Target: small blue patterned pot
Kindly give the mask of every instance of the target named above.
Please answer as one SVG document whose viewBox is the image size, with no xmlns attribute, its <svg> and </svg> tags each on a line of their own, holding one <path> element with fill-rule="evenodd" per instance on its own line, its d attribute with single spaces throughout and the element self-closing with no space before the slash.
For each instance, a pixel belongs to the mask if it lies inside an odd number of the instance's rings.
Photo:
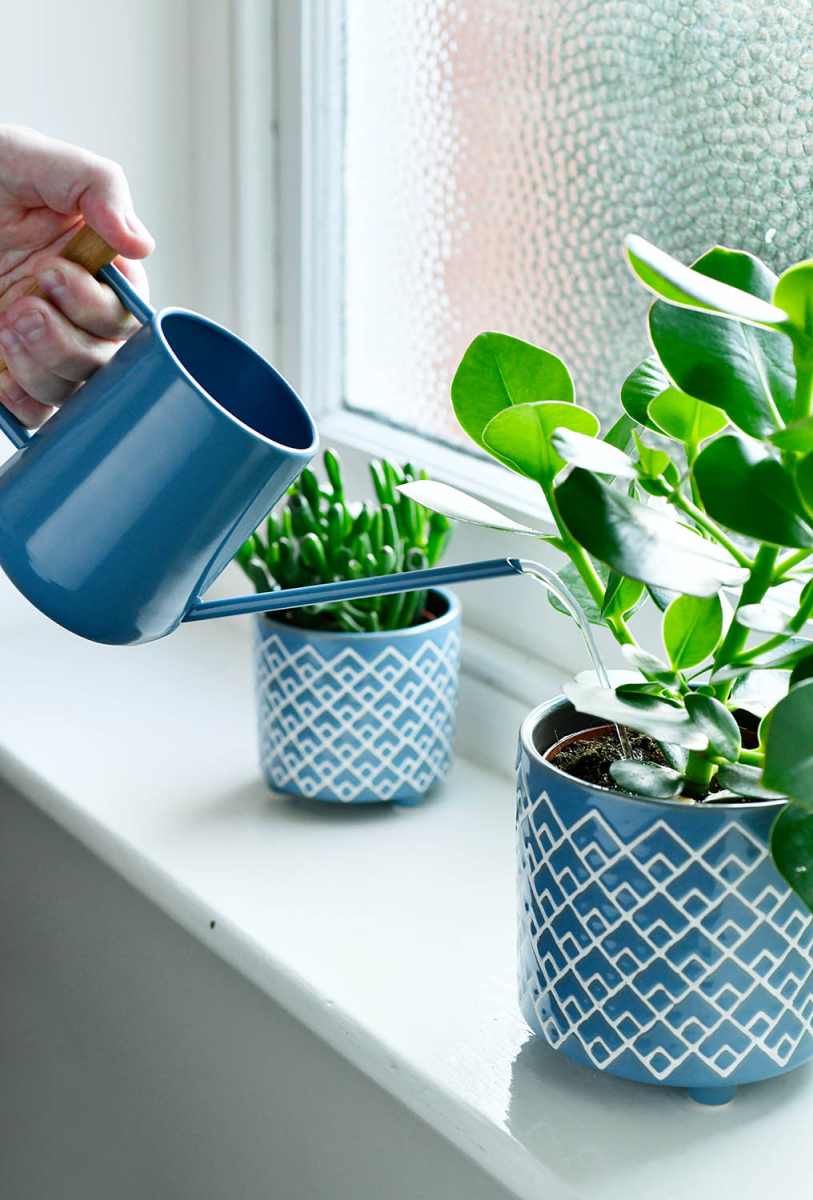
<svg viewBox="0 0 813 1200">
<path fill-rule="evenodd" d="M 634 1080 L 685 1087 L 695 1100 L 722 1104 L 732 1097 L 737 1085 L 774 1076 L 800 1064 L 813 1055 L 813 917 L 781 879 L 768 853 L 769 830 L 782 802 L 701 806 L 633 797 L 580 782 L 546 762 L 542 755 L 562 737 L 602 722 L 578 713 L 561 697 L 532 711 L 521 727 L 518 762 L 519 974 L 520 1007 L 531 1028 L 551 1045 L 580 1062 Z"/>
<path fill-rule="evenodd" d="M 256 619 L 254 638 L 260 757 L 263 774 L 273 789 L 327 801 L 351 803 L 386 801 L 413 804 L 449 771 L 452 761 L 459 678 L 460 604 L 453 592 L 441 589 L 429 593 L 428 604 L 436 619 L 404 630 L 376 633 L 328 633 L 298 628 L 264 615 Z"/>
</svg>

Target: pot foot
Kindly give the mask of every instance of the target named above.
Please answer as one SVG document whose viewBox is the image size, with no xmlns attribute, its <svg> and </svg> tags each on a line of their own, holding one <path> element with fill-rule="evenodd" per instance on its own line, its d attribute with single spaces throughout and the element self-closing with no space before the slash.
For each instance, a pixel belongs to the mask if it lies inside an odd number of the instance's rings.
<svg viewBox="0 0 813 1200">
<path fill-rule="evenodd" d="M 697 1104 L 705 1106 L 724 1106 L 731 1102 L 735 1097 L 737 1090 L 736 1085 L 726 1087 L 709 1087 L 687 1088 L 685 1090 L 688 1097 Z"/>
</svg>

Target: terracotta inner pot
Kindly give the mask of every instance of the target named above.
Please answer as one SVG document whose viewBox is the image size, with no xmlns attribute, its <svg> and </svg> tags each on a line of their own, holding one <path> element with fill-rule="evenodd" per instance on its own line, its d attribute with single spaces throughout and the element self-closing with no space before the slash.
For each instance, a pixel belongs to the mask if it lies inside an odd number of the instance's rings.
<svg viewBox="0 0 813 1200">
<path fill-rule="evenodd" d="M 550 747 L 543 755 L 546 760 L 552 761 L 559 752 L 572 743 L 579 741 L 588 742 L 612 734 L 615 727 L 611 724 L 604 724 L 563 736 Z"/>
</svg>

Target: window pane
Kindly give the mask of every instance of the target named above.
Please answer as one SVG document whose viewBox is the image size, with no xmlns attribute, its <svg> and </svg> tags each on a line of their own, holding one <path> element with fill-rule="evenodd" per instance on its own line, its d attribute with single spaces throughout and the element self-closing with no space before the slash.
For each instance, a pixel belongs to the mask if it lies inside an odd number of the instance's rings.
<svg viewBox="0 0 813 1200">
<path fill-rule="evenodd" d="M 623 265 L 621 238 L 637 231 L 688 262 L 715 242 L 750 249 L 777 269 L 813 252 L 813 22 L 808 1 L 706 0 L 473 0 L 468 4 L 435 0 L 346 0 L 345 293 L 347 403 L 429 434 L 462 443 L 447 397 L 454 368 L 470 339 L 484 328 L 508 331 L 560 353 L 573 371 L 579 397 L 605 418 L 616 410 L 618 385 L 647 351 L 643 320 L 648 300 Z"/>
</svg>

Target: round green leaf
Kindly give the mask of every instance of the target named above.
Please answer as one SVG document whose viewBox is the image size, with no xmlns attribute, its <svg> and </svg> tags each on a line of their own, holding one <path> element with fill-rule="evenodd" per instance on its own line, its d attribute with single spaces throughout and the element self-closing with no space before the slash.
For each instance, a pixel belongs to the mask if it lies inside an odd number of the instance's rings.
<svg viewBox="0 0 813 1200">
<path fill-rule="evenodd" d="M 576 567 L 568 560 L 557 572 L 558 576 L 577 601 L 591 624 L 601 625 L 605 624 L 599 609 Z M 548 603 L 557 611 L 568 616 L 572 616 L 569 610 L 555 591 L 550 590 L 548 594 Z M 602 564 L 598 575 L 606 574 L 606 569 Z"/>
<path fill-rule="evenodd" d="M 451 485 L 431 480 L 416 480 L 398 486 L 397 490 L 419 504 L 448 518 L 508 532 L 526 534 L 542 538 L 541 532 L 518 522 Z"/>
<path fill-rule="evenodd" d="M 809 679 L 813 678 L 813 653 L 810 653 L 797 662 L 792 671 L 788 683 L 788 689 L 795 687 Z"/>
<path fill-rule="evenodd" d="M 813 259 L 809 259 L 796 264 L 783 273 L 777 282 L 774 294 L 774 302 L 783 308 L 794 327 L 802 332 L 809 338 L 813 338 Z"/>
<path fill-rule="evenodd" d="M 688 595 L 679 596 L 668 608 L 663 618 L 663 640 L 673 667 L 677 670 L 683 670 L 698 665 L 711 655 L 719 643 L 722 633 L 723 612 L 719 595 L 715 594 L 704 598 Z"/>
<path fill-rule="evenodd" d="M 792 415 L 795 381 L 792 342 L 774 330 L 656 302 L 650 312 L 650 334 L 661 361 L 676 383 L 686 392 L 723 410 L 734 424 L 755 437 L 766 436 L 780 428 Z M 762 300 L 770 300 L 777 278 L 760 260 L 747 253 L 716 247 L 696 261 L 691 270 L 735 287 Z"/>
<path fill-rule="evenodd" d="M 636 422 L 624 412 L 601 439 L 608 444 L 616 447 L 626 453 L 631 449 L 636 426 Z"/>
<path fill-rule="evenodd" d="M 455 414 L 464 431 L 482 448 L 500 458 L 499 454 L 484 444 L 483 432 L 493 417 L 504 409 L 541 400 L 572 403 L 574 395 L 572 380 L 563 362 L 555 354 L 503 333 L 487 332 L 476 337 L 466 351 L 459 365 L 451 386 L 451 398 Z"/>
<path fill-rule="evenodd" d="M 631 480 L 637 476 L 636 468 L 626 453 L 614 446 L 593 436 L 589 436 L 567 428 L 556 428 L 551 437 L 552 446 L 566 462 L 589 470 Z"/>
<path fill-rule="evenodd" d="M 591 624 L 606 625 L 604 606 L 600 611 L 576 567 L 569 561 L 556 573 L 577 600 Z M 635 581 L 623 580 L 620 590 L 616 592 L 613 611 L 625 615 L 640 605 L 643 596 L 639 590 L 641 586 Z M 596 572 L 605 588 L 605 600 L 615 575 L 602 563 L 593 563 Z M 547 594 L 549 602 L 554 609 L 566 615 L 572 615 L 554 590 Z"/>
<path fill-rule="evenodd" d="M 575 405 L 555 402 L 539 402 L 522 404 L 504 409 L 490 420 L 483 431 L 483 447 L 511 468 L 541 484 L 548 485 L 566 464 L 551 443 L 551 435 L 559 426 L 594 437 L 599 429 L 599 422 L 591 412 Z"/>
<path fill-rule="evenodd" d="M 604 618 L 608 613 L 613 616 L 625 616 L 637 607 L 643 598 L 645 590 L 644 586 L 640 581 L 628 579 L 611 570 L 608 575 L 604 600 L 601 610 L 601 614 Z"/>
<path fill-rule="evenodd" d="M 788 692 L 790 672 L 786 670 L 763 669 L 751 671 L 735 680 L 730 693 L 730 700 L 734 708 L 742 708 L 760 718 L 764 718 L 770 710 Z"/>
<path fill-rule="evenodd" d="M 767 302 L 771 302 L 778 277 L 769 267 L 753 254 L 745 251 L 731 249 L 717 245 L 713 247 L 694 261 L 691 266 L 691 270 L 740 290 Z"/>
<path fill-rule="evenodd" d="M 671 387 L 672 383 L 657 357 L 653 356 L 644 361 L 630 373 L 622 385 L 620 395 L 622 406 L 630 418 L 640 425 L 646 426 L 656 432 L 661 432 L 648 415 L 649 404 L 663 391 Z"/>
<path fill-rule="evenodd" d="M 813 710 L 813 678 L 796 686 L 779 702 L 766 719 L 766 727 L 764 785 L 805 803 L 813 804 Z"/>
<path fill-rule="evenodd" d="M 813 812 L 806 805 L 791 803 L 782 809 L 772 827 L 770 844 L 773 860 L 780 874 L 808 908 L 813 912 Z"/>
<path fill-rule="evenodd" d="M 684 776 L 688 759 L 688 753 L 684 748 L 663 740 L 658 743 L 662 753 L 668 765 Z"/>
<path fill-rule="evenodd" d="M 813 546 L 813 533 L 792 476 L 788 470 L 763 447 L 730 433 L 709 444 L 696 459 L 693 472 L 703 504 L 711 517 L 730 529 L 748 537 L 775 545 L 804 548 Z"/>
<path fill-rule="evenodd" d="M 762 800 L 773 800 L 783 798 L 783 794 L 769 789 L 764 785 L 762 774 L 758 768 L 749 765 L 737 763 L 726 763 L 719 766 L 718 779 L 722 785 L 738 795 L 751 799 Z"/>
<path fill-rule="evenodd" d="M 620 698 L 642 694 L 656 696 L 678 708 L 683 708 L 681 701 L 662 683 L 655 681 L 639 683 L 627 683 L 615 685 L 617 694 Z"/>
<path fill-rule="evenodd" d="M 716 699 L 711 696 L 689 692 L 684 699 L 686 709 L 693 722 L 708 736 L 710 750 L 720 756 L 735 762 L 741 747 L 741 734 L 735 718 L 729 710 Z"/>
<path fill-rule="evenodd" d="M 724 412 L 675 388 L 669 387 L 659 394 L 649 406 L 649 416 L 659 429 L 671 437 L 688 445 L 696 446 L 728 425 L 728 418 Z"/>
<path fill-rule="evenodd" d="M 679 679 L 675 671 L 660 659 L 637 645 L 627 644 L 621 646 L 621 651 L 626 660 L 643 674 L 659 681 L 671 687 L 676 687 L 679 683 Z"/>
<path fill-rule="evenodd" d="M 737 623 L 748 629 L 758 632 L 775 634 L 780 633 L 790 633 L 794 632 L 788 625 L 789 615 L 777 606 L 768 602 L 746 605 L 738 608 L 734 613 Z"/>
<path fill-rule="evenodd" d="M 608 486 L 595 476 L 580 468 L 574 468 L 565 481 L 555 489 L 556 500 L 563 520 L 574 538 L 592 555 L 609 565 L 620 574 L 650 586 L 700 596 L 713 596 L 723 586 L 736 586 L 744 582 L 747 572 L 735 564 L 725 551 L 650 507 Z"/>
<path fill-rule="evenodd" d="M 655 587 L 647 585 L 647 590 L 649 594 L 656 606 L 661 612 L 665 612 L 671 603 L 672 603 L 679 593 L 676 591 Z"/>
<path fill-rule="evenodd" d="M 636 437 L 636 446 L 638 453 L 638 471 L 642 478 L 647 477 L 656 479 L 660 476 L 669 473 L 669 469 L 672 464 L 667 452 L 647 445 Z M 673 487 L 677 480 L 672 479 Z"/>
<path fill-rule="evenodd" d="M 664 741 L 690 749 L 706 750 L 709 740 L 692 722 L 684 710 L 647 693 L 626 694 L 621 697 L 612 689 L 571 681 L 563 685 L 563 692 L 579 712 L 603 718 L 607 721 L 621 724 L 648 735 L 659 742 Z"/>
<path fill-rule="evenodd" d="M 615 783 L 625 790 L 645 797 L 661 799 L 669 799 L 677 797 L 681 793 L 685 778 L 677 771 L 659 764 L 625 760 L 618 760 L 610 763 L 609 772 Z"/>
<path fill-rule="evenodd" d="M 781 450 L 788 450 L 806 454 L 813 451 L 813 417 L 806 417 L 788 425 L 783 429 L 771 434 L 770 439 L 771 443 Z"/>
<path fill-rule="evenodd" d="M 624 241 L 631 269 L 648 289 L 674 304 L 707 310 L 743 321 L 770 326 L 785 323 L 788 315 L 780 309 L 738 288 L 706 276 L 693 268 L 686 266 L 642 238 L 630 234 Z"/>
</svg>

